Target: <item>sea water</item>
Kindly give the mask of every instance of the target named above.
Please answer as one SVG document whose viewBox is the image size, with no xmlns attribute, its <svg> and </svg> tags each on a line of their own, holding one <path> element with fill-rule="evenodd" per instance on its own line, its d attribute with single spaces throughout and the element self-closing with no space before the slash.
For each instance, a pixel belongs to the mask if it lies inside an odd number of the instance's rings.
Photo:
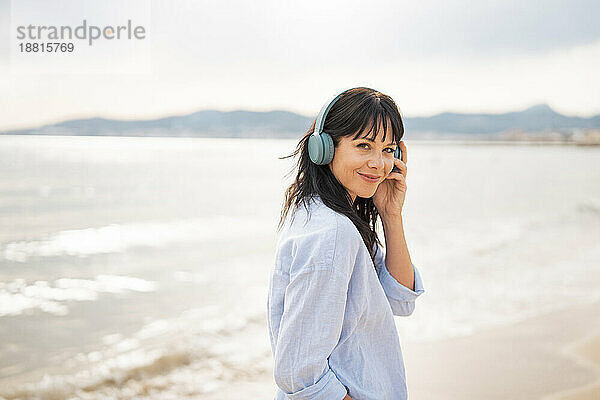
<svg viewBox="0 0 600 400">
<path fill-rule="evenodd" d="M 47 398 L 54 399 L 153 396 L 172 398 L 218 393 L 229 382 L 258 375 L 273 368 L 266 324 L 266 302 L 269 274 L 274 258 L 276 231 L 284 191 L 295 176 L 286 174 L 293 166 L 293 159 L 277 159 L 294 151 L 296 140 L 248 139 L 33 136 L 0 136 L 0 396 L 10 399 Z M 407 193 L 403 210 L 404 228 L 412 262 L 420 269 L 425 288 L 411 317 L 395 317 L 401 342 L 425 342 L 466 335 L 600 298 L 600 148 L 556 145 L 420 141 L 407 139 Z"/>
</svg>

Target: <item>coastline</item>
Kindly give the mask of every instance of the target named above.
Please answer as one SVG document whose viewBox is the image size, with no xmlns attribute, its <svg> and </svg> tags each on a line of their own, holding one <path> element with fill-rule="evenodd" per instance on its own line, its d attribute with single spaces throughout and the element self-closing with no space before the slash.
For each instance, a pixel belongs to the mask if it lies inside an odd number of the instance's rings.
<svg viewBox="0 0 600 400">
<path fill-rule="evenodd" d="M 543 400 L 577 400 L 600 399 L 600 331 L 595 331 L 590 335 L 568 345 L 564 349 L 565 353 L 586 365 L 591 369 L 596 371 L 597 375 L 596 379 L 588 384 L 563 391 L 544 397 Z"/>
<path fill-rule="evenodd" d="M 406 368 L 408 392 L 410 400 L 480 398 L 488 400 L 512 398 L 547 400 L 588 400 L 600 398 L 600 318 L 600 301 L 576 306 L 530 318 L 505 326 L 490 328 L 468 336 L 428 342 L 401 341 Z M 171 390 L 169 382 L 175 386 L 187 381 L 191 386 L 187 398 L 198 400 L 213 399 L 231 400 L 245 397 L 272 399 L 276 390 L 272 372 L 272 359 L 263 315 L 257 315 L 243 330 L 242 336 L 217 334 L 211 342 L 217 345 L 216 350 L 207 352 L 205 358 L 190 362 L 172 362 L 168 359 L 129 371 L 126 386 L 135 392 L 156 394 Z M 128 389 L 109 379 L 82 389 L 92 395 L 118 393 Z M 67 398 L 77 393 L 68 387 L 61 389 L 56 387 L 55 398 Z M 47 393 L 33 388 L 20 394 Z M 251 353 L 244 350 L 248 343 L 254 343 Z M 193 388 L 197 386 L 203 388 L 200 392 Z M 6 398 L 24 398 L 17 395 Z M 404 320 L 410 324 L 410 317 Z"/>
</svg>

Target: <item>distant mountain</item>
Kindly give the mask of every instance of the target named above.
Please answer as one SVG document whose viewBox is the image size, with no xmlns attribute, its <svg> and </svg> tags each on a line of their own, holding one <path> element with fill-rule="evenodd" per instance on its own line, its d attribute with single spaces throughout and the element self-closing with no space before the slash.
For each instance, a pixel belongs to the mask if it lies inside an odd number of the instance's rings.
<svg viewBox="0 0 600 400">
<path fill-rule="evenodd" d="M 229 112 L 213 110 L 204 110 L 187 115 L 148 120 L 136 120 L 130 121 L 98 118 L 71 120 L 35 128 L 0 132 L 0 134 L 85 135 L 120 136 L 229 137 L 297 137 L 309 128 L 314 118 L 286 111 L 255 112 L 242 110 Z M 600 115 L 589 118 L 571 117 L 559 114 L 545 104 L 540 104 L 521 111 L 501 114 L 483 114 L 443 113 L 428 117 L 404 118 L 406 132 L 411 132 L 411 137 L 418 138 L 420 133 L 465 134 L 488 134 L 519 130 L 530 132 L 549 130 L 567 130 L 591 128 L 600 128 Z"/>
<path fill-rule="evenodd" d="M 429 117 L 411 118 L 406 118 L 406 129 L 413 131 L 423 131 L 472 134 L 477 133 L 497 133 L 517 129 L 532 132 L 548 130 L 595 128 L 600 128 L 600 114 L 590 118 L 573 117 L 565 116 L 556 112 L 546 104 L 540 104 L 518 112 L 512 112 L 501 114 L 478 114 L 444 113 Z"/>
<path fill-rule="evenodd" d="M 255 112 L 249 111 L 238 111 L 226 112 L 214 110 L 204 110 L 187 115 L 168 117 L 150 120 L 134 120 L 130 121 L 98 118 L 70 120 L 37 128 L 0 132 L 4 134 L 35 134 L 68 135 L 132 136 L 174 136 L 223 137 L 273 137 L 281 135 L 294 136 L 300 132 L 307 129 L 310 123 L 310 118 L 292 112 L 284 111 Z"/>
</svg>

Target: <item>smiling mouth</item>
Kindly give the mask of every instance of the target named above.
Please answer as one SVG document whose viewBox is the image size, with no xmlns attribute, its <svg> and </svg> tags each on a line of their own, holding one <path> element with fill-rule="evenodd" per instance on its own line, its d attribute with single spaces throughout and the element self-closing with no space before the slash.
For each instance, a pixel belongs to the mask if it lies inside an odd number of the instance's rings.
<svg viewBox="0 0 600 400">
<path fill-rule="evenodd" d="M 368 174 L 357 173 L 360 175 L 370 181 L 374 182 L 379 180 L 380 178 L 380 176 L 366 175 Z"/>
</svg>

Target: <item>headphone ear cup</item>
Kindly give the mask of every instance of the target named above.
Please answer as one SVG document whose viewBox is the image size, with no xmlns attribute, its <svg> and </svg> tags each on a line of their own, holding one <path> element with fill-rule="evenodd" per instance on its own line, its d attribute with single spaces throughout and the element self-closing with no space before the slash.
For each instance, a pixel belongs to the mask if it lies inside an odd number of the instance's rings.
<svg viewBox="0 0 600 400">
<path fill-rule="evenodd" d="M 394 153 L 394 157 L 400 159 L 402 158 L 402 152 L 399 146 L 397 146 L 395 151 Z"/>
<path fill-rule="evenodd" d="M 394 157 L 398 159 L 401 159 L 402 157 L 402 152 L 399 146 L 397 146 L 395 151 L 394 153 Z M 391 172 L 401 172 L 401 170 L 395 165 L 394 165 Z"/>
<path fill-rule="evenodd" d="M 318 136 L 310 135 L 308 142 L 308 150 L 311 161 L 319 166 L 323 157 L 323 144 L 322 139 Z"/>
<path fill-rule="evenodd" d="M 324 132 L 321 135 L 323 143 L 324 154 L 323 155 L 323 160 L 322 164 L 328 164 L 333 160 L 334 156 L 334 144 L 333 140 L 330 135 Z"/>
</svg>

